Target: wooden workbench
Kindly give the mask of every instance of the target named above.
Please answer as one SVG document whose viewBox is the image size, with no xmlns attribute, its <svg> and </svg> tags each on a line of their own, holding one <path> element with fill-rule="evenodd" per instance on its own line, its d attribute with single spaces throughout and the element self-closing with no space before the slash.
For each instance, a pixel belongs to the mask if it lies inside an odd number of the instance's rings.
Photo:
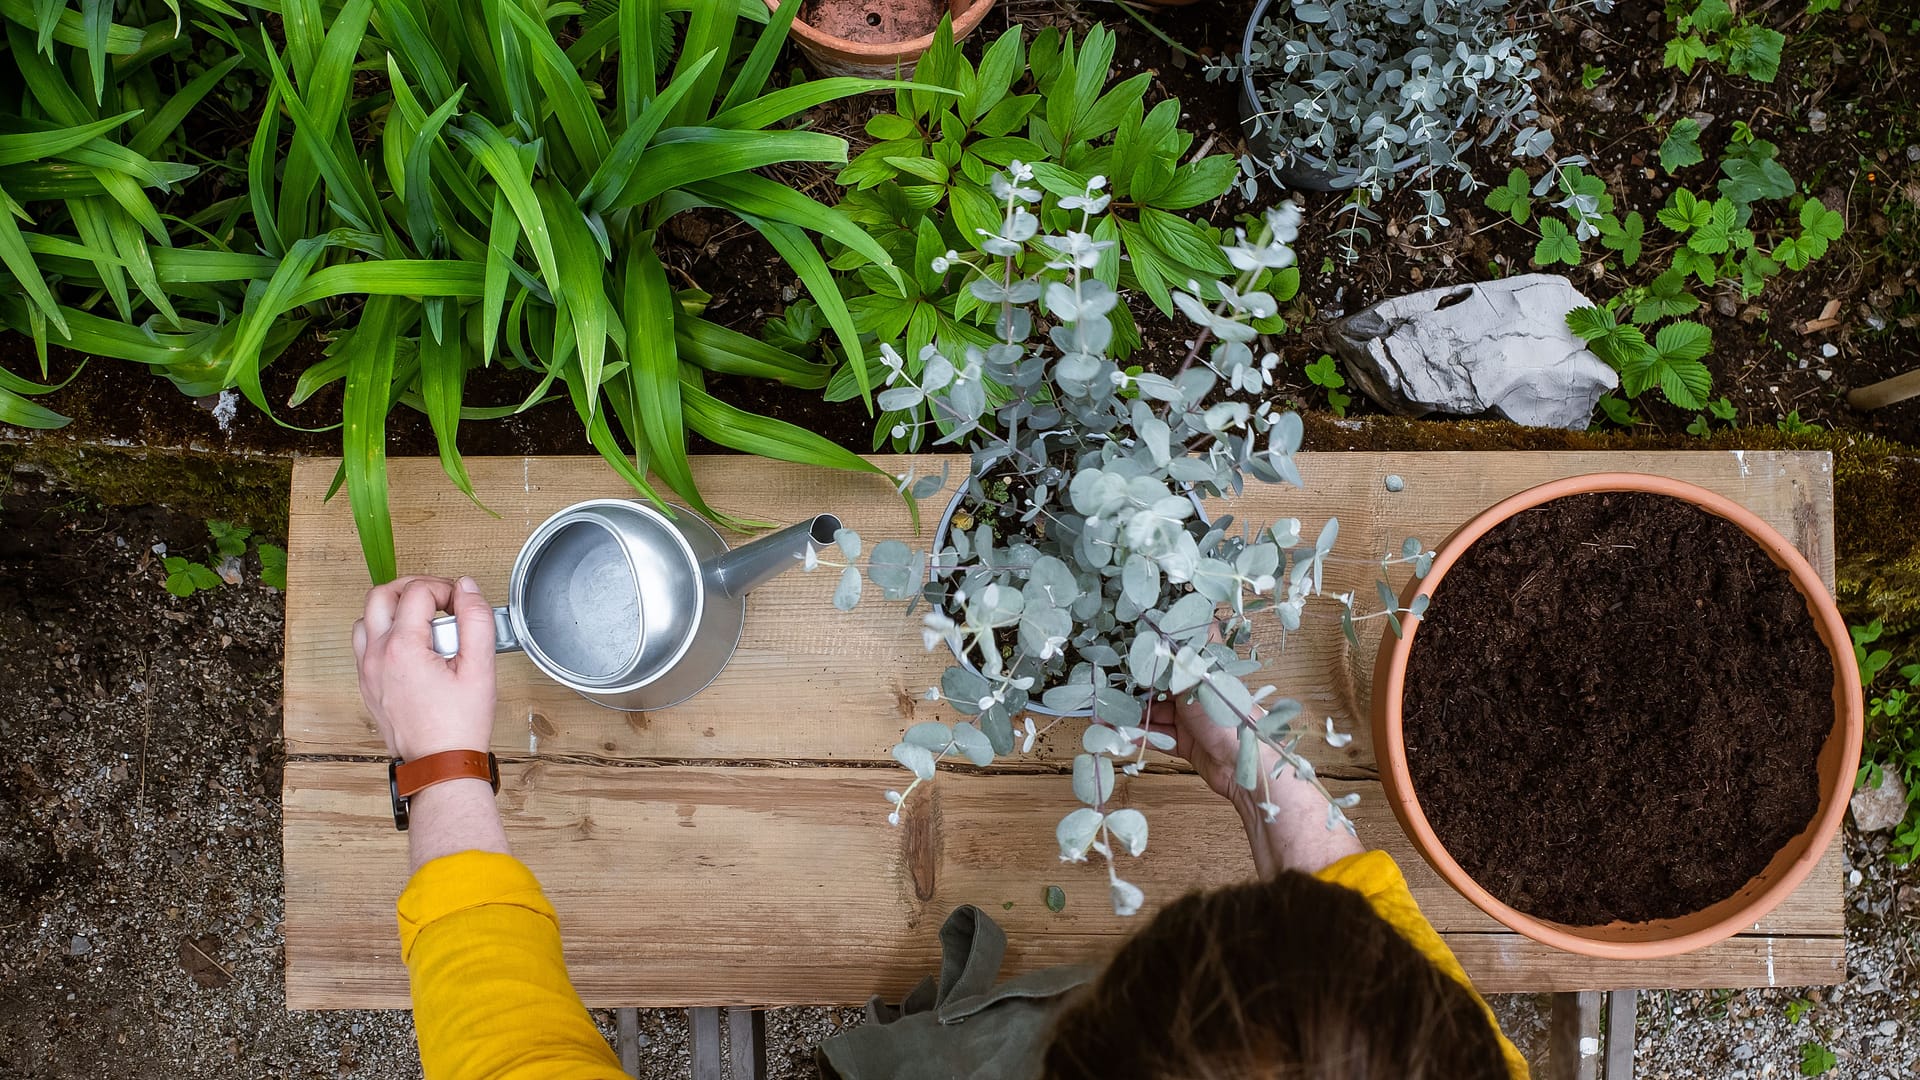
<svg viewBox="0 0 1920 1080">
<path fill-rule="evenodd" d="M 850 1004 L 902 991 L 938 966 L 937 926 L 955 905 L 979 903 L 1007 928 L 1012 969 L 1097 959 L 1183 889 L 1242 878 L 1252 870 L 1235 814 L 1189 774 L 1161 770 L 1122 782 L 1118 801 L 1148 810 L 1152 847 L 1124 872 L 1147 891 L 1150 911 L 1128 920 L 1110 913 L 1102 863 L 1060 864 L 1053 827 L 1073 803 L 1064 769 L 1079 742 L 1070 724 L 1013 767 L 943 774 L 910 803 L 903 827 L 888 826 L 882 792 L 904 784 L 887 751 L 910 722 L 956 717 L 921 697 L 945 663 L 922 649 L 917 617 L 873 594 L 852 614 L 832 609 L 833 574 L 792 571 L 752 594 L 742 646 L 727 670 L 703 695 L 673 710 L 646 715 L 606 711 L 545 680 L 522 656 L 502 657 L 494 746 L 504 765 L 500 800 L 516 852 L 535 870 L 560 913 L 572 978 L 590 1006 Z M 390 826 L 383 748 L 359 700 L 348 633 L 368 582 L 346 500 L 322 501 L 338 462 L 304 458 L 293 469 L 286 632 L 284 807 L 287 1001 L 291 1008 L 406 1008 L 407 975 L 398 958 L 393 903 L 406 878 L 405 838 Z M 1484 992 L 1828 984 L 1844 979 L 1842 890 L 1837 849 L 1782 906 L 1747 932 L 1706 950 L 1663 961 L 1606 962 L 1560 953 L 1504 929 L 1445 886 L 1409 848 L 1381 798 L 1365 716 L 1379 621 L 1353 650 L 1325 606 L 1280 653 L 1274 628 L 1262 676 L 1356 737 L 1341 751 L 1319 746 L 1312 756 L 1334 790 L 1362 793 L 1354 817 L 1362 839 L 1396 855 L 1424 909 Z M 1431 545 L 1488 504 L 1551 478 L 1607 470 L 1651 470 L 1732 496 L 1781 529 L 1832 582 L 1831 459 L 1824 453 L 1541 453 L 1301 454 L 1305 491 L 1253 484 L 1228 510 L 1259 523 L 1299 516 L 1309 537 L 1329 513 L 1341 517 L 1339 556 L 1372 561 L 1412 534 Z M 390 461 L 393 519 L 401 571 L 472 575 L 497 600 L 522 539 L 551 512 L 582 498 L 628 494 L 598 458 L 468 459 L 485 512 L 454 489 L 431 458 Z M 782 523 L 823 511 L 838 513 L 871 544 L 890 537 L 915 542 L 906 511 L 884 480 L 735 457 L 696 459 L 700 488 L 718 509 Z M 1326 587 L 1371 595 L 1372 565 L 1333 567 Z M 1066 890 L 1066 910 L 1050 913 L 1041 896 L 1054 883 Z M 918 472 L 940 471 L 941 458 L 917 457 Z M 909 458 L 881 458 L 883 468 L 904 472 Z M 946 496 L 924 507 L 929 531 Z M 1401 475 L 1405 490 L 1390 494 L 1381 479 Z"/>
</svg>

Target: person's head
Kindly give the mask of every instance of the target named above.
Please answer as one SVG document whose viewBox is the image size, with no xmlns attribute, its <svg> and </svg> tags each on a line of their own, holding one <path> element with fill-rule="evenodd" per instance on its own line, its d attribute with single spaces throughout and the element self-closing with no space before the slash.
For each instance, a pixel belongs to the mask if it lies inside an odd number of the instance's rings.
<svg viewBox="0 0 1920 1080">
<path fill-rule="evenodd" d="M 1291 871 L 1269 879 L 1188 895 L 1164 910 L 1122 947 L 1106 971 L 1058 1019 L 1043 1063 L 1046 1080 L 1504 1080 L 1507 1073 L 1493 1027 L 1470 991 L 1438 969 L 1353 891 Z"/>
</svg>

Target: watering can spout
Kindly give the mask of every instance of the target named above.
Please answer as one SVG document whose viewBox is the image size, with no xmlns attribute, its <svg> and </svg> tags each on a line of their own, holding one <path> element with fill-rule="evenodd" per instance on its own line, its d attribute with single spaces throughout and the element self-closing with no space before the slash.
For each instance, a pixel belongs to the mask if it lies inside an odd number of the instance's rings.
<svg viewBox="0 0 1920 1080">
<path fill-rule="evenodd" d="M 833 543 L 836 532 L 842 527 L 839 518 L 830 514 L 822 514 L 795 524 L 709 560 L 703 567 L 710 588 L 727 597 L 739 598 L 774 576 L 797 565 L 804 556 L 809 545 L 824 547 Z"/>
</svg>

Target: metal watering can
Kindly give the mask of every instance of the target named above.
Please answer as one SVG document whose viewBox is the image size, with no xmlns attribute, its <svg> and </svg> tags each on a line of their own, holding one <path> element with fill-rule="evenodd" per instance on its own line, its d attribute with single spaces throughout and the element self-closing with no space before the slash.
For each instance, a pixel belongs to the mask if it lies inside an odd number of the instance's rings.
<svg viewBox="0 0 1920 1080">
<path fill-rule="evenodd" d="M 831 544 L 842 523 L 833 515 L 822 514 L 730 551 L 718 532 L 695 514 L 682 510 L 672 520 L 648 504 L 622 499 L 597 499 L 574 504 L 549 518 L 526 540 L 510 575 L 508 605 L 494 609 L 496 652 L 522 651 L 547 676 L 597 704 L 626 711 L 662 710 L 691 698 L 717 677 L 737 647 L 744 620 L 746 593 L 799 562 L 809 547 Z M 458 633 L 453 616 L 433 620 L 432 647 L 444 657 L 458 654 Z"/>
</svg>

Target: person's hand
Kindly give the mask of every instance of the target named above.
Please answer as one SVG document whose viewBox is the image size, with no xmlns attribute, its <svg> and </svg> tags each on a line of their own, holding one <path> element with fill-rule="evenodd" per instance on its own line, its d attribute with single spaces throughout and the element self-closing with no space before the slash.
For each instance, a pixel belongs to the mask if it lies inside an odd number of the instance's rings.
<svg viewBox="0 0 1920 1080">
<path fill-rule="evenodd" d="M 462 577 L 458 583 L 435 577 L 405 577 L 369 590 L 364 617 L 354 623 L 353 638 L 361 692 L 392 755 L 408 760 L 451 749 L 489 749 L 496 695 L 494 672 L 495 632 L 492 609 L 471 577 Z M 430 624 L 438 611 L 448 611 L 458 619 L 459 655 L 445 659 L 431 649 Z"/>
<path fill-rule="evenodd" d="M 1171 753 L 1188 761 L 1211 790 L 1221 797 L 1236 800 L 1250 795 L 1235 782 L 1240 728 L 1216 724 L 1208 715 L 1196 696 L 1187 693 L 1152 700 L 1148 710 L 1148 727 L 1171 735 L 1176 741 Z M 1277 759 L 1275 752 L 1261 745 L 1263 768 L 1270 770 Z"/>
</svg>

